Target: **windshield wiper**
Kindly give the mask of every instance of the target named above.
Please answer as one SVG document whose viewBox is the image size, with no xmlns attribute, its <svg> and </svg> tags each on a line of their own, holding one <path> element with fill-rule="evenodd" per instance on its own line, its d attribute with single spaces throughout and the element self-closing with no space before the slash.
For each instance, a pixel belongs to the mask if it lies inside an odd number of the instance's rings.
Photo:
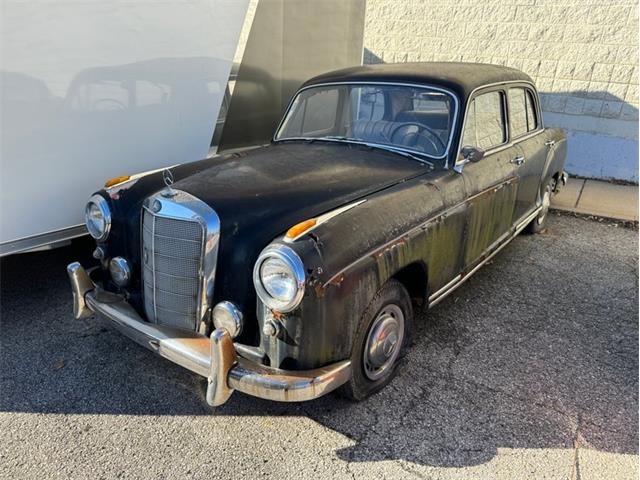
<svg viewBox="0 0 640 480">
<path fill-rule="evenodd" d="M 307 143 L 312 143 L 316 141 L 341 141 L 353 143 L 357 143 L 362 144 L 363 142 L 357 139 L 344 136 L 324 136 L 320 137 L 316 137 L 306 138 Z"/>
<path fill-rule="evenodd" d="M 431 162 L 422 157 L 408 152 L 403 150 L 387 146 L 376 144 L 362 143 L 372 149 L 378 149 L 398 154 L 407 158 L 415 160 L 421 163 L 429 166 L 432 171 L 436 166 Z"/>
<path fill-rule="evenodd" d="M 345 136 L 324 136 L 323 138 L 334 140 L 348 141 L 351 142 L 363 143 L 363 141 L 359 139 L 347 137 Z"/>
</svg>

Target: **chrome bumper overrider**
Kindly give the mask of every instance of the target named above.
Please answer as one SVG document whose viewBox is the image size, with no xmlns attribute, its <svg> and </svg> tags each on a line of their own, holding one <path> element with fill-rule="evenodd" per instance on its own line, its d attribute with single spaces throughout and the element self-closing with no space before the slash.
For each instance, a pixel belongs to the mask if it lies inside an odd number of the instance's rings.
<svg viewBox="0 0 640 480">
<path fill-rule="evenodd" d="M 347 381 L 351 372 L 351 362 L 347 360 L 317 369 L 304 371 L 287 371 L 264 366 L 237 355 L 232 339 L 225 329 L 217 329 L 208 337 L 199 334 L 165 327 L 145 322 L 122 296 L 106 292 L 93 283 L 85 270 L 77 261 L 67 267 L 74 299 L 74 314 L 76 318 L 87 318 L 95 313 L 111 322 L 116 328 L 136 342 L 175 363 L 208 379 L 206 398 L 209 405 L 216 406 L 224 404 L 234 390 L 267 399 L 286 402 L 311 400 L 330 392 Z"/>
</svg>

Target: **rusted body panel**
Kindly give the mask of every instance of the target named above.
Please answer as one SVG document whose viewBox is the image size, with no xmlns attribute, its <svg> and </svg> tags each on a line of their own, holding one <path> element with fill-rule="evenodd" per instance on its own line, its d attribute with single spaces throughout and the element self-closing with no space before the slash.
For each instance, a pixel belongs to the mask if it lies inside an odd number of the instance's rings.
<svg viewBox="0 0 640 480">
<path fill-rule="evenodd" d="M 306 295 L 300 307 L 290 314 L 279 316 L 285 331 L 281 338 L 262 336 L 260 346 L 270 359 L 271 365 L 283 365 L 287 368 L 313 368 L 349 357 L 359 318 L 378 290 L 390 279 L 409 267 L 424 274 L 414 276 L 414 281 L 423 287 L 424 306 L 428 305 L 428 298 L 439 300 L 447 285 L 466 276 L 515 235 L 517 225 L 537 210 L 541 200 L 538 193 L 547 179 L 561 174 L 566 152 L 566 142 L 561 131 L 551 129 L 541 131 L 536 142 L 543 145 L 542 155 L 536 161 L 528 146 L 524 153 L 531 157 L 537 173 L 535 198 L 516 219 L 517 202 L 521 180 L 517 169 L 509 160 L 523 150 L 518 145 L 505 149 L 474 164 L 467 164 L 461 174 L 450 170 L 437 170 L 368 197 L 365 202 L 330 220 L 292 245 L 304 260 L 310 276 Z M 261 322 L 268 313 L 259 302 L 257 318 Z M 543 146 L 549 139 L 557 142 L 553 148 Z"/>
</svg>

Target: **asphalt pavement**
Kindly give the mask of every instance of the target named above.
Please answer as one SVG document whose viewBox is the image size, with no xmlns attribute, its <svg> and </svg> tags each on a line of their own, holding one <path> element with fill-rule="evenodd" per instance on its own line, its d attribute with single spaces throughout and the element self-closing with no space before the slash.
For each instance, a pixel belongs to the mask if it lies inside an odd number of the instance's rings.
<svg viewBox="0 0 640 480">
<path fill-rule="evenodd" d="M 74 321 L 64 265 L 73 260 L 88 260 L 92 245 L 85 240 L 63 249 L 8 257 L 0 263 L 0 478 L 134 478 L 157 479 L 307 478 L 548 479 L 629 479 L 638 477 L 638 231 L 609 223 L 553 214 L 546 234 L 519 237 L 447 299 L 420 318 L 415 343 L 398 378 L 386 389 L 363 403 L 352 403 L 332 395 L 304 404 L 273 403 L 237 393 L 224 406 L 211 410 L 204 401 L 205 381 L 139 347 L 97 320 Z"/>
</svg>

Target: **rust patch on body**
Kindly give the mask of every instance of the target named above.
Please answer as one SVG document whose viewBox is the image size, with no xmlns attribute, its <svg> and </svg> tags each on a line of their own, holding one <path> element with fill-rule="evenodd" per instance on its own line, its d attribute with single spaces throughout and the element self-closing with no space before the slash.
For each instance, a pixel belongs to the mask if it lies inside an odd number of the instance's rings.
<svg viewBox="0 0 640 480">
<path fill-rule="evenodd" d="M 385 245 L 371 254 L 372 258 L 376 259 L 376 260 L 392 250 L 400 246 L 406 246 L 408 243 L 406 237 L 402 237 L 390 243 Z"/>
</svg>

